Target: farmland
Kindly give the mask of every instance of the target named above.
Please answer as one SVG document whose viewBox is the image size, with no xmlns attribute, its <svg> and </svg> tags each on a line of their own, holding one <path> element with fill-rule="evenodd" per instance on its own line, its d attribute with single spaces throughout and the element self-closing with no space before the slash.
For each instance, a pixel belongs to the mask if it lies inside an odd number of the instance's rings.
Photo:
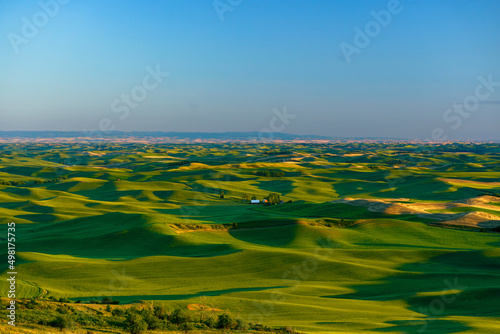
<svg viewBox="0 0 500 334">
<path fill-rule="evenodd" d="M 57 298 L 86 302 L 108 297 L 127 305 L 145 301 L 171 309 L 187 309 L 205 297 L 219 310 L 231 310 L 247 322 L 276 327 L 289 326 L 306 333 L 414 333 L 498 333 L 500 329 L 500 311 L 494 306 L 500 295 L 500 145 L 491 143 L 477 144 L 459 143 L 439 144 L 343 142 L 299 143 L 189 143 L 107 142 L 41 143 L 34 141 L 0 144 L 0 216 L 3 224 L 1 272 L 8 272 L 6 231 L 8 222 L 16 223 L 17 298 L 47 300 Z M 249 204 L 250 197 L 261 200 L 277 193 L 281 200 L 275 205 Z M 2 291 L 8 291 L 8 282 L 3 278 L 0 284 Z"/>
</svg>

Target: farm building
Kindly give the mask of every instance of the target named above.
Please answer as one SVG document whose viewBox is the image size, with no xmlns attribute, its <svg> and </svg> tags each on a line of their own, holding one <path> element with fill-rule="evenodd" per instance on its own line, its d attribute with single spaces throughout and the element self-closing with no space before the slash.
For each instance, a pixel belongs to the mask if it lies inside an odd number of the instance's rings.
<svg viewBox="0 0 500 334">
<path fill-rule="evenodd" d="M 251 204 L 258 204 L 261 202 L 258 200 L 251 200 Z"/>
</svg>

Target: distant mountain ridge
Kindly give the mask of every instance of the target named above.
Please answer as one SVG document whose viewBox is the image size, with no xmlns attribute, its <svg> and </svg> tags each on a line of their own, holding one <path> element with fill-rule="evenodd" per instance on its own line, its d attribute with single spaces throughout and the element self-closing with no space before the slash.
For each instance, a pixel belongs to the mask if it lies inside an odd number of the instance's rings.
<svg viewBox="0 0 500 334">
<path fill-rule="evenodd" d="M 200 139 L 235 140 L 329 140 L 403 140 L 398 138 L 366 137 L 339 137 L 315 135 L 301 135 L 277 132 L 276 133 L 258 132 L 177 132 L 170 131 L 168 132 L 156 131 L 132 131 L 128 132 L 122 131 L 110 131 L 102 132 L 96 131 L 92 132 L 88 131 L 0 131 L 0 138 L 90 138 L 97 139 L 101 138 L 106 139 L 134 137 L 147 138 L 170 138 L 194 140 Z"/>
</svg>

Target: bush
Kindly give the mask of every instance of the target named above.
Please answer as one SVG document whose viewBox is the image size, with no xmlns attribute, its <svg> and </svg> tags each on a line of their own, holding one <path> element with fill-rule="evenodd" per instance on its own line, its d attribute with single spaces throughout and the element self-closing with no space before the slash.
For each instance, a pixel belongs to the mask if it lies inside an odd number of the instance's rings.
<svg viewBox="0 0 500 334">
<path fill-rule="evenodd" d="M 218 316 L 217 322 L 216 324 L 216 328 L 223 329 L 229 329 L 233 327 L 233 320 L 229 314 L 225 313 Z"/>
<path fill-rule="evenodd" d="M 155 330 L 153 329 L 158 329 L 162 326 L 162 322 L 157 318 L 153 312 L 154 311 L 148 310 L 143 310 L 141 314 L 144 320 L 147 324 L 148 325 L 148 329 Z"/>
<path fill-rule="evenodd" d="M 236 321 L 236 325 L 235 329 L 240 330 L 247 330 L 248 328 L 248 324 L 240 318 L 237 318 Z"/>
<path fill-rule="evenodd" d="M 113 302 L 112 298 L 108 297 L 106 297 L 102 299 L 101 303 L 104 304 L 111 304 Z"/>
<path fill-rule="evenodd" d="M 207 327 L 212 328 L 216 328 L 217 324 L 217 323 L 214 317 L 210 317 L 206 319 L 203 322 Z"/>
<path fill-rule="evenodd" d="M 187 322 L 183 323 L 183 324 L 179 326 L 179 329 L 186 332 L 187 333 L 189 331 L 194 329 L 194 327 L 193 323 L 189 322 Z"/>
<path fill-rule="evenodd" d="M 56 310 L 56 312 L 60 313 L 61 314 L 69 314 L 69 310 L 68 309 L 64 307 L 58 306 Z"/>
<path fill-rule="evenodd" d="M 148 329 L 148 325 L 139 314 L 135 313 L 130 313 L 127 317 L 126 322 L 125 320 L 124 326 L 126 331 L 132 334 L 138 334 L 142 333 Z"/>
<path fill-rule="evenodd" d="M 28 309 L 35 309 L 38 304 L 35 299 L 31 299 L 25 303 L 24 306 Z"/>
<path fill-rule="evenodd" d="M 119 317 L 124 316 L 125 312 L 120 308 L 116 308 L 111 311 L 111 312 L 113 316 L 115 316 Z"/>
<path fill-rule="evenodd" d="M 38 324 L 44 326 L 51 326 L 52 322 L 53 321 L 49 321 L 47 318 L 43 318 L 39 320 L 38 319 Z"/>
<path fill-rule="evenodd" d="M 174 324 L 179 325 L 190 321 L 190 319 L 189 315 L 185 313 L 182 309 L 178 308 L 176 308 L 172 313 L 169 318 L 168 320 Z"/>
<path fill-rule="evenodd" d="M 281 329 L 280 327 L 279 333 L 290 334 L 294 334 L 298 332 L 294 329 L 296 328 L 290 327 L 282 327 Z"/>
<path fill-rule="evenodd" d="M 157 317 L 159 319 L 164 320 L 168 319 L 168 315 L 166 311 L 163 306 L 155 306 L 153 311 L 156 318 Z"/>
<path fill-rule="evenodd" d="M 255 175 L 259 176 L 270 177 L 284 177 L 284 175 L 285 175 L 283 171 L 275 170 L 260 170 L 255 172 Z"/>
<path fill-rule="evenodd" d="M 61 315 L 63 316 L 59 316 L 54 320 L 50 323 L 50 326 L 58 328 L 62 330 L 65 329 L 72 329 L 74 325 L 74 324 L 71 318 L 66 315 Z"/>
</svg>

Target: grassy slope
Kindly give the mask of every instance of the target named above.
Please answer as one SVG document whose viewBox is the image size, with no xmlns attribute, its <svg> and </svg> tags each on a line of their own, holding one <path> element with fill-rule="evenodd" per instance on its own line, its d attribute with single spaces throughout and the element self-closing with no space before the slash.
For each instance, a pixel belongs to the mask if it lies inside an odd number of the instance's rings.
<svg viewBox="0 0 500 334">
<path fill-rule="evenodd" d="M 406 170 L 403 180 L 391 188 L 386 181 L 387 175 L 403 175 L 394 170 L 365 168 L 363 164 L 374 165 L 391 156 L 331 157 L 327 160 L 310 158 L 304 163 L 225 162 L 238 159 L 238 152 L 202 148 L 186 150 L 178 148 L 169 152 L 165 159 L 146 158 L 157 154 L 103 156 L 83 161 L 97 165 L 127 163 L 122 167 L 100 168 L 84 166 L 64 167 L 71 177 L 62 181 L 27 187 L 0 186 L 0 213 L 18 222 L 18 296 L 25 297 L 46 294 L 83 300 L 108 296 L 126 302 L 138 300 L 159 300 L 174 305 L 184 305 L 197 302 L 200 296 L 207 295 L 220 308 L 238 309 L 246 320 L 279 326 L 290 325 L 307 332 L 414 332 L 426 325 L 426 333 L 497 333 L 500 325 L 496 319 L 500 315 L 491 305 L 500 293 L 497 247 L 500 239 L 497 234 L 470 232 L 430 227 L 420 223 L 394 219 L 356 207 L 328 201 L 344 196 L 392 198 L 409 197 L 413 200 L 447 201 L 476 196 L 480 192 L 465 185 L 447 184 L 437 178 L 493 179 L 499 175 L 496 164 L 484 169 L 491 160 L 453 155 L 421 159 L 435 164 L 454 163 L 446 169 Z M 42 156 L 37 159 L 30 158 L 2 159 L 1 172 L 20 178 L 54 177 L 54 161 Z M 263 228 L 177 233 L 168 225 L 174 223 L 220 224 L 233 222 L 269 225 Z M 368 219 L 350 230 L 298 225 L 299 219 L 313 219 L 326 217 Z M 244 204 L 239 200 L 243 194 L 266 196 L 270 191 L 279 192 L 285 200 L 291 199 L 299 202 L 268 208 Z M 455 299 L 438 312 L 430 312 L 442 299 L 441 292 L 449 289 L 446 282 L 456 280 L 459 286 Z M 294 176 L 280 180 L 253 176 L 254 168 L 279 168 Z M 194 160 L 207 159 L 199 164 L 168 167 L 166 163 L 189 156 Z M 484 164 L 480 167 L 461 162 L 467 159 Z M 218 199 L 219 189 L 224 189 L 226 200 Z M 357 159 L 355 169 L 346 161 Z M 6 258 L 3 254 L 0 264 L 5 267 Z M 1 280 L 1 289 L 6 290 L 5 280 Z M 12 168 L 19 163 L 22 169 Z"/>
</svg>

